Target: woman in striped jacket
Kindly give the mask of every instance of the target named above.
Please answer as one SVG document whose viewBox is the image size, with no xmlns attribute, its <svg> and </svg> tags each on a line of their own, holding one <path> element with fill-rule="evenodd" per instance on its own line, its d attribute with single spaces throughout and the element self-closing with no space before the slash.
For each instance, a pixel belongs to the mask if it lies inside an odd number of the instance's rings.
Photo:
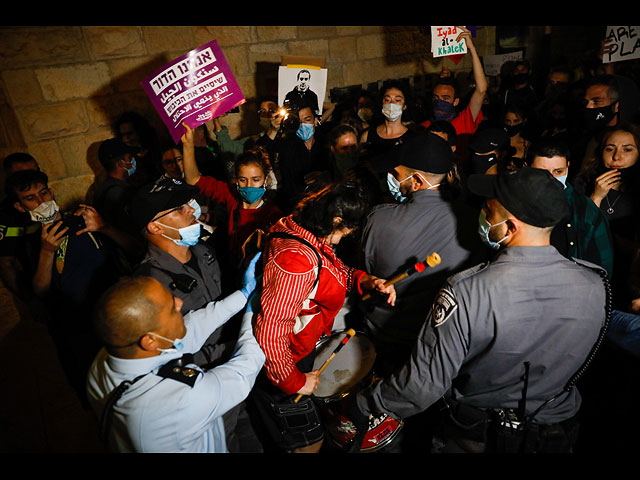
<svg viewBox="0 0 640 480">
<path fill-rule="evenodd" d="M 300 434 L 300 429 L 282 435 L 283 423 L 300 425 L 285 413 L 286 421 L 279 417 L 279 412 L 284 412 L 296 394 L 311 395 L 319 383 L 317 371 L 312 371 L 314 350 L 322 334 L 330 335 L 335 317 L 344 303 L 347 293 L 355 289 L 361 294 L 366 290 L 375 290 L 388 295 L 387 302 L 395 304 L 395 290 L 393 285 L 384 287 L 385 280 L 369 275 L 363 271 L 346 265 L 334 252 L 334 247 L 345 237 L 356 231 L 368 210 L 368 202 L 360 187 L 354 181 L 341 184 L 332 184 L 302 200 L 291 215 L 280 219 L 271 229 L 268 247 L 264 255 L 264 270 L 261 298 L 261 308 L 256 317 L 254 333 L 266 356 L 262 381 L 258 383 L 256 397 L 263 398 L 268 395 L 270 400 L 261 405 L 276 404 L 275 416 L 267 408 L 264 412 L 276 422 L 272 429 L 278 445 L 286 451 L 317 451 L 322 444 L 323 428 L 316 419 L 309 421 L 309 431 Z M 313 402 L 307 397 L 308 408 L 313 409 Z"/>
</svg>

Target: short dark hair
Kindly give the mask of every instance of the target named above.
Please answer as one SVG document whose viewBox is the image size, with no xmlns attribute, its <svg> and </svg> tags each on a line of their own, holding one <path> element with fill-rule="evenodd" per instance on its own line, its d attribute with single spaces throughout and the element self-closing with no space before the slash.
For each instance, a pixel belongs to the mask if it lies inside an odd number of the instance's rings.
<svg viewBox="0 0 640 480">
<path fill-rule="evenodd" d="M 358 139 L 358 133 L 356 129 L 351 124 L 341 123 L 332 128 L 328 135 L 328 142 L 330 146 L 335 146 L 339 138 L 345 135 L 350 133 L 356 136 L 356 139 Z"/>
<path fill-rule="evenodd" d="M 569 163 L 570 150 L 567 144 L 562 140 L 552 137 L 541 137 L 530 145 L 527 152 L 527 161 L 530 166 L 536 157 L 550 158 L 555 156 L 564 157 Z"/>
<path fill-rule="evenodd" d="M 449 77 L 442 77 L 444 78 L 439 78 L 436 82 L 433 87 L 434 91 L 436 87 L 440 85 L 448 86 L 452 87 L 454 91 L 454 96 L 453 94 L 454 99 L 459 97 L 459 88 L 457 83 L 453 78 Z"/>
<path fill-rule="evenodd" d="M 31 155 L 25 152 L 17 152 L 10 154 L 4 158 L 3 163 L 3 169 L 5 173 L 9 173 L 12 169 L 15 164 L 20 163 L 36 162 L 37 163 L 36 159 Z"/>
<path fill-rule="evenodd" d="M 345 182 L 328 184 L 319 191 L 311 193 L 300 201 L 294 210 L 294 221 L 317 237 L 322 238 L 332 233 L 336 227 L 333 222 L 334 217 L 343 218 L 339 228 L 359 228 L 369 208 L 369 203 L 362 187 L 358 182 L 349 181 Z"/>
<path fill-rule="evenodd" d="M 620 97 L 620 93 L 618 83 L 614 75 L 599 75 L 589 79 L 586 83 L 585 88 L 585 92 L 589 87 L 596 86 L 607 86 L 607 95 L 612 102 L 613 103 L 617 102 Z"/>
<path fill-rule="evenodd" d="M 48 186 L 48 176 L 43 172 L 39 170 L 20 170 L 8 176 L 5 182 L 5 192 L 8 198 L 13 202 L 18 201 L 17 193 L 25 191 L 35 185 L 41 184 L 47 186 Z"/>
<path fill-rule="evenodd" d="M 444 120 L 437 120 L 432 122 L 431 122 L 427 130 L 431 132 L 436 132 L 443 133 L 447 135 L 447 140 L 450 146 L 456 146 L 457 142 L 457 133 L 454 126 L 448 121 Z"/>
</svg>

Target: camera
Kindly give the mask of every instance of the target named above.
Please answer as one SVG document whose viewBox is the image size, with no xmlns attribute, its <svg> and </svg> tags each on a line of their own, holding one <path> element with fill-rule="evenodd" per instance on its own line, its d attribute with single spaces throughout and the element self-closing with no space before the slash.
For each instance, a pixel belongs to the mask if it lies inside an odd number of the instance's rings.
<svg viewBox="0 0 640 480">
<path fill-rule="evenodd" d="M 295 132 L 298 128 L 300 123 L 298 113 L 299 109 L 298 105 L 285 101 L 284 105 L 279 109 L 278 114 L 282 119 L 280 128 L 286 132 Z"/>
</svg>

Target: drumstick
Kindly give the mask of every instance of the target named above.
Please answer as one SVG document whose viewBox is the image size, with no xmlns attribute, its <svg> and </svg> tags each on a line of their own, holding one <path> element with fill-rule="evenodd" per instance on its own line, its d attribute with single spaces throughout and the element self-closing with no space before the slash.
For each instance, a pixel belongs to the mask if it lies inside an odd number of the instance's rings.
<svg viewBox="0 0 640 480">
<path fill-rule="evenodd" d="M 432 267 L 438 265 L 441 261 L 439 254 L 434 252 L 428 257 L 425 261 L 416 263 L 413 267 L 406 271 L 388 280 L 384 283 L 384 287 L 394 284 L 403 279 L 417 272 L 423 271 L 427 266 Z M 366 293 L 362 298 L 363 302 L 371 298 L 371 293 Z"/>
<path fill-rule="evenodd" d="M 322 365 L 318 371 L 318 377 L 322 372 L 328 365 L 333 359 L 336 355 L 348 341 L 352 337 L 356 334 L 355 329 L 349 329 L 346 333 L 345 337 L 338 345 L 327 359 Z M 294 400 L 294 403 L 298 403 L 298 401 L 302 398 L 303 394 L 298 394 Z"/>
</svg>

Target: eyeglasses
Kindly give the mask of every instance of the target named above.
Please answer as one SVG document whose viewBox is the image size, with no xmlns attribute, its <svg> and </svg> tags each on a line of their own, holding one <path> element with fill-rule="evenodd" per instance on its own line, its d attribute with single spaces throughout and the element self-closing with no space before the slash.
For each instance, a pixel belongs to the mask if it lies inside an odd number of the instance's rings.
<svg viewBox="0 0 640 480">
<path fill-rule="evenodd" d="M 184 204 L 174 208 L 166 212 L 159 216 L 152 219 L 151 222 L 156 221 L 161 218 L 165 216 L 170 214 L 175 211 L 181 211 L 181 214 L 184 209 L 184 208 L 189 206 L 189 204 L 193 199 L 188 202 Z"/>
</svg>

